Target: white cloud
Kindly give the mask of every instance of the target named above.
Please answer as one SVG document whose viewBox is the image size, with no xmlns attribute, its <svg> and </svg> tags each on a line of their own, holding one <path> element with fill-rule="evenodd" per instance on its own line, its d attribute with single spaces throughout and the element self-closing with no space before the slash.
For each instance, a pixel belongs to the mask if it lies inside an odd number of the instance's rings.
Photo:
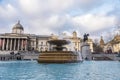
<svg viewBox="0 0 120 80">
<path fill-rule="evenodd" d="M 87 7 L 95 3 L 98 2 L 98 1 L 95 0 L 77 0 L 76 2 L 81 5 L 80 6 L 85 6 Z M 101 2 L 99 1 L 99 2 Z"/>
<path fill-rule="evenodd" d="M 2 6 L 0 6 L 0 18 L 3 19 L 11 19 L 17 15 L 17 13 L 15 9 L 11 4 L 9 4 L 5 5 L 4 7 Z"/>
<path fill-rule="evenodd" d="M 96 31 L 108 28 L 115 25 L 116 23 L 116 17 L 114 16 L 100 15 L 86 14 L 87 15 L 78 16 L 74 17 L 73 20 L 74 24 L 78 24 L 79 27 L 83 27 L 85 30 L 83 31 L 90 31 L 88 32 Z"/>
<path fill-rule="evenodd" d="M 47 34 L 51 32 L 52 33 L 58 33 L 62 27 L 64 30 L 64 24 L 65 24 L 68 19 L 69 21 L 69 17 L 67 15 L 63 16 L 57 15 L 53 15 L 49 17 L 48 16 L 46 20 L 46 18 L 42 18 L 38 19 L 40 18 L 32 19 L 28 20 L 29 25 L 28 23 L 29 26 L 31 27 L 28 29 L 34 33 L 38 33 L 43 34 L 41 33 Z M 35 31 L 32 31 L 33 30 Z"/>
<path fill-rule="evenodd" d="M 69 6 L 72 6 L 74 2 L 74 0 L 43 0 L 45 1 L 41 0 L 19 0 L 19 3 L 21 8 L 26 14 L 35 15 L 35 14 L 39 15 L 43 14 L 47 12 L 49 12 L 49 14 L 54 13 L 59 13 L 69 8 L 71 7 Z"/>
<path fill-rule="evenodd" d="M 8 26 L 9 28 L 8 24 L 12 24 L 19 19 L 21 20 L 21 24 L 23 25 L 27 32 L 37 34 L 48 34 L 55 33 L 64 32 L 68 33 L 68 35 L 74 31 L 80 32 L 78 34 L 78 35 L 82 36 L 81 35 L 80 33 L 91 32 L 99 32 L 103 30 L 111 28 L 111 26 L 115 26 L 117 21 L 118 15 L 116 16 L 113 11 L 115 11 L 120 10 L 118 6 L 117 9 L 114 7 L 116 3 L 112 4 L 112 2 L 101 0 L 102 1 L 92 0 L 18 0 L 20 1 L 12 0 L 11 1 L 5 0 L 4 2 L 4 4 L 0 5 L 0 27 L 3 26 Z M 1 29 L 0 32 L 6 31 L 5 30 L 5 29 Z M 109 15 L 110 12 L 113 15 Z M 120 12 L 118 11 L 117 15 Z M 110 3 L 107 3 L 108 2 Z"/>
<path fill-rule="evenodd" d="M 58 11 L 56 12 L 60 12 L 71 7 L 73 5 L 74 1 L 75 0 L 46 0 L 49 1 L 45 3 L 48 3 L 48 9 L 49 9 L 55 12 Z"/>
<path fill-rule="evenodd" d="M 19 0 L 20 7 L 23 11 L 24 13 L 29 14 L 33 14 L 34 15 L 36 13 L 40 12 L 42 8 L 41 5 L 43 4 L 38 0 Z"/>
</svg>

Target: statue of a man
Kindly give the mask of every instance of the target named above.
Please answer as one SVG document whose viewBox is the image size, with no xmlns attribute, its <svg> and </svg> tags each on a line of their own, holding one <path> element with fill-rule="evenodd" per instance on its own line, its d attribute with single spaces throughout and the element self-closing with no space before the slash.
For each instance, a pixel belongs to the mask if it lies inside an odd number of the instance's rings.
<svg viewBox="0 0 120 80">
<path fill-rule="evenodd" d="M 88 39 L 89 34 L 86 34 L 85 32 L 83 41 L 86 42 Z"/>
</svg>

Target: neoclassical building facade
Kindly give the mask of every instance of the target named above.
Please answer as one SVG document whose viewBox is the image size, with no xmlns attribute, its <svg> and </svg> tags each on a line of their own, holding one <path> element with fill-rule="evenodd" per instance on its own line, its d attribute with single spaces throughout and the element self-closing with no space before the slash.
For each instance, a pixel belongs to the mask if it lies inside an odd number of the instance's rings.
<svg viewBox="0 0 120 80">
<path fill-rule="evenodd" d="M 24 33 L 24 28 L 20 23 L 20 21 L 19 21 L 13 26 L 12 31 L 13 32 L 9 33 L 0 34 L 0 51 L 30 51 L 34 50 L 41 51 L 47 51 L 51 50 L 51 46 L 48 42 L 48 40 L 55 39 L 59 39 L 61 35 L 62 37 L 62 39 L 66 39 L 71 41 L 72 42 L 68 45 L 66 45 L 64 46 L 68 49 L 67 50 L 73 51 L 77 50 L 75 51 L 81 51 L 81 47 L 82 39 L 78 37 L 77 38 L 77 33 L 74 31 L 72 34 L 72 36 L 68 36 L 64 33 L 62 33 L 62 34 L 58 36 L 59 35 L 50 34 L 52 35 L 42 35 L 28 34 Z M 90 46 L 91 52 L 93 52 L 93 43 L 91 39 L 90 40 L 89 38 L 88 43 Z"/>
<path fill-rule="evenodd" d="M 107 53 L 109 53 L 110 50 L 112 54 L 113 53 L 119 53 L 120 51 L 120 35 L 118 34 L 116 35 L 115 35 L 113 39 L 107 43 L 106 44 L 104 47 L 104 51 Z"/>
</svg>

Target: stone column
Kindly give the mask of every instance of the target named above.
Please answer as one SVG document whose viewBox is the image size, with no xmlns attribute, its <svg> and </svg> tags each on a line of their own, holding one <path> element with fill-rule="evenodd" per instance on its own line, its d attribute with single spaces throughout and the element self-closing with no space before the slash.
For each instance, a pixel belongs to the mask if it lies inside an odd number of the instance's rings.
<svg viewBox="0 0 120 80">
<path fill-rule="evenodd" d="M 4 50 L 5 44 L 5 38 L 3 38 L 2 50 Z"/>
<path fill-rule="evenodd" d="M 24 42 L 25 48 L 25 52 L 27 49 L 27 39 L 25 39 L 25 44 Z"/>
<path fill-rule="evenodd" d="M 21 50 L 23 50 L 23 38 L 21 41 Z"/>
<path fill-rule="evenodd" d="M 2 50 L 2 39 L 0 37 L 0 50 Z"/>
<path fill-rule="evenodd" d="M 19 41 L 19 50 L 22 50 L 21 45 L 22 47 L 22 41 L 23 40 L 19 39 L 20 43 Z"/>
<path fill-rule="evenodd" d="M 12 41 L 13 39 L 11 37 L 10 42 L 10 50 L 12 50 Z"/>
<path fill-rule="evenodd" d="M 16 50 L 16 38 L 14 41 L 14 50 Z"/>
<path fill-rule="evenodd" d="M 6 50 L 8 50 L 9 40 L 9 38 L 7 38 L 6 46 Z"/>
<path fill-rule="evenodd" d="M 19 52 L 20 40 L 20 39 L 18 39 L 18 50 Z"/>
</svg>

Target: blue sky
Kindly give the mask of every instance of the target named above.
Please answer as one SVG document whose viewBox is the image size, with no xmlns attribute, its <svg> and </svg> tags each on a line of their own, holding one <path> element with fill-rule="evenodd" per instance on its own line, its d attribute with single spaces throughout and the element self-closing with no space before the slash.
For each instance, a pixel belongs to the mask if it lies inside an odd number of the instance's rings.
<svg viewBox="0 0 120 80">
<path fill-rule="evenodd" d="M 116 26 L 119 26 L 120 22 L 120 5 L 119 7 L 120 1 L 118 0 L 0 0 L 0 33 L 9 33 L 14 25 L 18 20 L 20 20 L 22 25 L 23 25 L 25 32 L 26 33 L 38 34 L 43 35 L 48 34 L 48 35 L 52 33 L 57 34 L 60 32 L 66 32 L 69 36 L 73 31 L 77 31 L 79 35 L 80 36 L 84 34 L 84 33 L 88 33 L 93 37 L 100 37 L 100 35 L 104 35 L 105 39 L 107 37 L 109 37 Z"/>
</svg>

